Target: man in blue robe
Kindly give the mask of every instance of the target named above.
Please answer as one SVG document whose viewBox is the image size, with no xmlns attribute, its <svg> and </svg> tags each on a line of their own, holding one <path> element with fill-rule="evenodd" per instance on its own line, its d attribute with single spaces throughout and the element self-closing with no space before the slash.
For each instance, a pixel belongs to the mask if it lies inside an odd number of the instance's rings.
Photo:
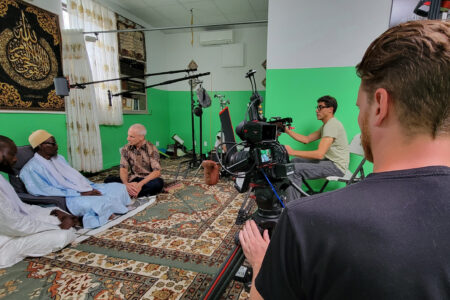
<svg viewBox="0 0 450 300">
<path fill-rule="evenodd" d="M 30 144 L 34 150 L 35 154 L 22 169 L 20 173 L 20 178 L 24 183 L 29 193 L 38 196 L 62 196 L 66 197 L 66 206 L 73 215 L 82 217 L 82 220 L 84 228 L 95 228 L 104 225 L 114 213 L 123 214 L 128 211 L 127 206 L 131 201 L 125 186 L 119 183 L 97 184 L 91 182 L 67 163 L 63 156 L 57 154 L 58 148 L 55 138 L 51 134 L 44 130 L 37 130 L 30 135 L 29 140 Z"/>
</svg>

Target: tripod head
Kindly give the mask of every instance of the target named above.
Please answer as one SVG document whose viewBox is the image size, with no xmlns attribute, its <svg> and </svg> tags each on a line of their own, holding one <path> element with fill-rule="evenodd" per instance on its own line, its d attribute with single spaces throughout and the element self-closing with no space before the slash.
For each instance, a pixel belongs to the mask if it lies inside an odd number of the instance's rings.
<svg viewBox="0 0 450 300">
<path fill-rule="evenodd" d="M 214 98 L 218 98 L 219 100 L 220 105 L 222 110 L 224 109 L 225 105 L 230 104 L 230 100 L 228 99 L 225 100 L 225 95 L 220 94 L 216 94 L 215 93 Z"/>
</svg>

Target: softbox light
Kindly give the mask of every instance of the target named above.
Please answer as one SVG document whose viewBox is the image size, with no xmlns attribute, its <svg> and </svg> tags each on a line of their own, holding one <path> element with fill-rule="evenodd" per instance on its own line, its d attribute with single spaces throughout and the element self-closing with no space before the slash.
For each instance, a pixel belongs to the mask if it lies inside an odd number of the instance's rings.
<svg viewBox="0 0 450 300">
<path fill-rule="evenodd" d="M 184 145 L 184 140 L 176 134 L 175 133 L 172 137 L 172 139 L 182 145 Z"/>
</svg>

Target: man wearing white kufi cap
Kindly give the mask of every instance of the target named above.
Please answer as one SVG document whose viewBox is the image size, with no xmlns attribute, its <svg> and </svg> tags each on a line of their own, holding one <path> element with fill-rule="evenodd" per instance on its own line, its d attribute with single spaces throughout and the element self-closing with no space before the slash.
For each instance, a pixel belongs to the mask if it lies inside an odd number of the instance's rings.
<svg viewBox="0 0 450 300">
<path fill-rule="evenodd" d="M 66 197 L 66 204 L 70 212 L 74 215 L 82 217 L 83 225 L 86 228 L 94 228 L 104 225 L 114 213 L 123 214 L 128 211 L 126 206 L 131 202 L 125 186 L 119 183 L 97 184 L 91 182 L 67 163 L 63 156 L 57 154 L 58 148 L 55 138 L 51 134 L 44 130 L 37 130 L 30 135 L 29 140 L 30 144 L 34 150 L 35 154 L 22 169 L 20 173 L 20 177 L 30 194 L 42 196 L 61 196 Z"/>
</svg>

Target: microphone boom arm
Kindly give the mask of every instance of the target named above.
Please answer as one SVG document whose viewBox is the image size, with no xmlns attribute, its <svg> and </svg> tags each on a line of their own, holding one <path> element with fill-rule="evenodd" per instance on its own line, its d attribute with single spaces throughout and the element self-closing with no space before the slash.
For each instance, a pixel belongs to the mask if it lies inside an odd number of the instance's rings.
<svg viewBox="0 0 450 300">
<path fill-rule="evenodd" d="M 169 74 L 173 74 L 177 73 L 188 72 L 186 73 L 197 71 L 197 69 L 182 69 L 184 70 L 179 70 L 169 71 L 154 73 L 149 73 L 141 75 L 133 76 L 128 76 L 111 79 L 102 80 L 98 81 L 87 82 L 83 83 L 78 83 L 72 84 L 71 83 L 70 88 L 81 88 L 83 89 L 87 85 L 106 82 L 120 80 L 125 80 L 135 78 L 139 78 L 144 77 L 142 78 L 153 76 Z"/>
<path fill-rule="evenodd" d="M 200 77 L 205 76 L 210 74 L 210 72 L 205 72 L 207 73 L 201 73 L 188 76 L 181 78 L 179 78 L 158 83 L 146 86 L 143 88 L 145 89 L 157 86 L 169 84 L 177 82 L 186 80 Z M 142 88 L 138 88 L 140 89 L 135 89 L 122 92 L 114 94 L 111 95 L 113 96 L 119 96 L 125 94 L 142 90 Z"/>
</svg>

